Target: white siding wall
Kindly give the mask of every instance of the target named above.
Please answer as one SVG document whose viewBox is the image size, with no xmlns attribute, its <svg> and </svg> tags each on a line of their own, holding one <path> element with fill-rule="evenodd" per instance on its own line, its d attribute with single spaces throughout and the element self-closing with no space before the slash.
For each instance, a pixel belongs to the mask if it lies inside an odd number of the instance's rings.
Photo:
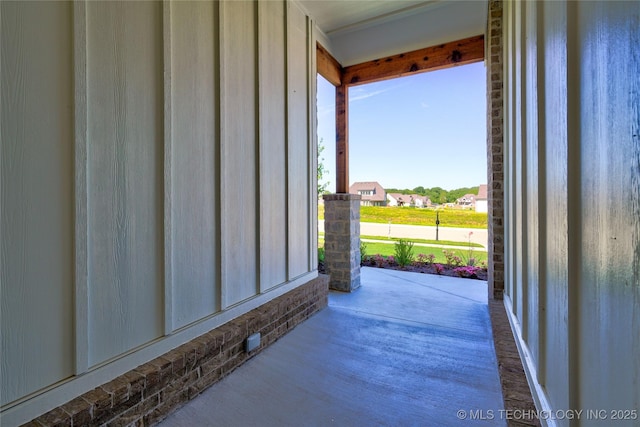
<svg viewBox="0 0 640 427">
<path fill-rule="evenodd" d="M 171 292 L 172 327 L 180 328 L 216 311 L 220 307 L 219 249 L 220 231 L 218 227 L 220 140 L 218 132 L 219 115 L 218 58 L 219 43 L 218 22 L 218 8 L 211 2 L 172 2 L 170 7 L 171 87 L 169 106 L 171 110 L 170 175 L 171 179 L 169 216 L 171 227 L 170 282 L 179 288 L 179 292 Z"/>
<path fill-rule="evenodd" d="M 257 183 L 257 104 L 257 88 L 256 3 L 243 1 L 237 2 L 220 2 L 221 38 L 224 42 L 221 47 L 220 57 L 221 67 L 221 168 L 222 222 L 221 237 L 224 250 L 222 254 L 222 305 L 226 308 L 256 294 L 258 272 L 256 271 L 257 255 L 256 215 L 260 208 Z"/>
<path fill-rule="evenodd" d="M 288 231 L 288 245 L 290 249 L 288 263 L 289 277 L 294 278 L 308 271 L 310 255 L 310 238 L 311 222 L 318 222 L 311 216 L 309 198 L 318 198 L 316 193 L 311 194 L 311 175 L 303 173 L 310 168 L 309 157 L 310 145 L 301 143 L 309 138 L 309 113 L 311 106 L 306 102 L 306 108 L 299 107 L 307 96 L 309 84 L 310 74 L 310 60 L 309 55 L 315 55 L 315 43 L 314 49 L 310 49 L 309 37 L 310 27 L 307 18 L 296 4 L 290 3 L 287 10 L 287 54 L 288 62 L 287 73 L 288 113 L 288 156 L 287 160 L 288 174 Z M 306 54 L 296 54 L 296 52 L 306 52 Z"/>
<path fill-rule="evenodd" d="M 72 375 L 75 369 L 73 363 L 74 329 L 73 319 L 74 275 L 74 187 L 73 54 L 73 12 L 71 3 L 59 4 L 16 3 L 2 2 L 0 6 L 1 20 L 1 125 L 0 175 L 1 183 L 0 216 L 1 254 L 0 259 L 2 354 L 1 358 L 2 403 L 6 403 Z M 47 363 L 41 363 L 46 353 Z"/>
<path fill-rule="evenodd" d="M 2 127 L 0 151 L 1 315 L 2 341 L 1 400 L 3 424 L 28 420 L 314 277 L 315 162 L 313 59 L 315 53 L 311 21 L 293 2 L 261 2 L 0 2 Z"/>
<path fill-rule="evenodd" d="M 87 83 L 87 148 L 88 304 L 89 367 L 95 365 L 161 336 L 163 332 L 162 234 L 163 154 L 162 5 L 154 2 L 89 2 L 86 9 Z"/>
<path fill-rule="evenodd" d="M 260 117 L 260 206 L 271 206 L 271 209 L 261 210 L 260 223 L 260 288 L 263 292 L 287 279 L 287 245 L 288 241 L 287 220 L 288 203 L 287 170 L 287 93 L 286 30 L 281 24 L 286 20 L 287 5 L 281 2 L 259 2 L 259 8 L 259 70 L 261 83 L 259 87 Z"/>
<path fill-rule="evenodd" d="M 636 2 L 507 2 L 505 12 L 505 84 L 507 180 L 510 184 L 506 196 L 507 217 L 507 278 L 505 304 L 513 322 L 522 351 L 526 354 L 527 371 L 542 409 L 605 410 L 609 419 L 604 421 L 584 416 L 574 425 L 639 425 L 637 420 L 611 421 L 611 410 L 637 410 L 640 406 L 640 205 L 640 53 L 640 5 Z M 556 420 L 557 425 L 570 425 L 569 420 Z"/>
</svg>

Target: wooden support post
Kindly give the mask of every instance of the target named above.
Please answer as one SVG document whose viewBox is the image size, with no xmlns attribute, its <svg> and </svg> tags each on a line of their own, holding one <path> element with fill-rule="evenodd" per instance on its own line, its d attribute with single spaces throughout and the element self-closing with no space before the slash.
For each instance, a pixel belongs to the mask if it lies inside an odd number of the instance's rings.
<svg viewBox="0 0 640 427">
<path fill-rule="evenodd" d="M 336 178 L 336 193 L 348 193 L 349 187 L 349 156 L 348 133 L 348 86 L 341 85 L 336 87 Z"/>
</svg>

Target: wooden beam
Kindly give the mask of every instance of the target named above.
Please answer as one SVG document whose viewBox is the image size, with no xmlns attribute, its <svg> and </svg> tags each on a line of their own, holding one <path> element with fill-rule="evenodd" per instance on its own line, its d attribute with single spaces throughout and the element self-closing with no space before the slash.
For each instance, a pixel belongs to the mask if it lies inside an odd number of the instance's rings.
<svg viewBox="0 0 640 427">
<path fill-rule="evenodd" d="M 480 35 L 452 42 L 375 60 L 343 68 L 342 83 L 350 86 L 378 81 L 429 71 L 441 69 L 478 62 L 484 60 L 484 36 Z"/>
<path fill-rule="evenodd" d="M 334 57 L 318 42 L 316 51 L 317 55 L 317 72 L 328 81 L 335 86 L 340 86 L 342 83 L 342 67 Z"/>
<path fill-rule="evenodd" d="M 341 85 L 336 88 L 336 94 L 335 98 L 336 104 L 336 193 L 348 193 L 349 189 L 349 156 L 348 133 L 348 87 L 345 85 Z"/>
</svg>

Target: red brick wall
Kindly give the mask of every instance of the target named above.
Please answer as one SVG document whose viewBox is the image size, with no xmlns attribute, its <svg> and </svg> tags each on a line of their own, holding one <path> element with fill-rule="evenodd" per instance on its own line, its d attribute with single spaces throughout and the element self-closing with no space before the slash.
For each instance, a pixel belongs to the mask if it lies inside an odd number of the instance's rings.
<svg viewBox="0 0 640 427">
<path fill-rule="evenodd" d="M 502 299 L 504 290 L 504 197 L 503 184 L 504 180 L 503 157 L 503 67 L 502 0 L 489 0 L 487 43 L 487 108 L 488 112 L 487 123 L 488 188 L 489 269 L 488 281 L 490 298 Z"/>
</svg>

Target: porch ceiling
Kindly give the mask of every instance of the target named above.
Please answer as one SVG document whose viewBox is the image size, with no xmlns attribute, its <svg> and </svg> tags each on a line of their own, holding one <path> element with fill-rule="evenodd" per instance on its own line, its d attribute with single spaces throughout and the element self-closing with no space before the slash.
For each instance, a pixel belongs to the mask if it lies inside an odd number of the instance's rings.
<svg viewBox="0 0 640 427">
<path fill-rule="evenodd" d="M 487 18 L 487 0 L 373 0 L 369 1 L 357 0 L 297 0 L 314 20 L 321 33 L 321 42 L 343 66 L 347 66 L 379 58 L 465 38 L 485 33 Z"/>
</svg>

